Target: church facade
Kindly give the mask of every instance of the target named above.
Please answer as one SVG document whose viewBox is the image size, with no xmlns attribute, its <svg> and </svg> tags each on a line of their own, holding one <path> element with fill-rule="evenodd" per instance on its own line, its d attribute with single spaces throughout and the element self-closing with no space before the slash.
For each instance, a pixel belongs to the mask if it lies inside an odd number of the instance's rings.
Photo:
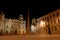
<svg viewBox="0 0 60 40">
<path fill-rule="evenodd" d="M 25 34 L 26 32 L 26 22 L 23 18 L 23 17 L 22 13 L 19 17 L 19 19 L 10 19 L 12 18 L 8 19 L 4 17 L 6 16 L 2 13 L 4 12 L 1 12 L 0 19 L 0 34 Z"/>
</svg>

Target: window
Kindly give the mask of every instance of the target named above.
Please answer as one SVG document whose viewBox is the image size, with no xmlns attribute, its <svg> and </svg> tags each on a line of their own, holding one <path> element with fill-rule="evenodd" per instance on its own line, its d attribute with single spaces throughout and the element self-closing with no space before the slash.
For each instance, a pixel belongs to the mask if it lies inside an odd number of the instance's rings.
<svg viewBox="0 0 60 40">
<path fill-rule="evenodd" d="M 8 29 L 8 26 L 7 27 Z"/>
<path fill-rule="evenodd" d="M 48 24 L 48 33 L 51 34 L 50 26 Z"/>
<path fill-rule="evenodd" d="M 55 17 L 55 14 L 53 14 L 53 17 Z"/>
<path fill-rule="evenodd" d="M 50 17 L 51 19 L 51 14 Z"/>
</svg>

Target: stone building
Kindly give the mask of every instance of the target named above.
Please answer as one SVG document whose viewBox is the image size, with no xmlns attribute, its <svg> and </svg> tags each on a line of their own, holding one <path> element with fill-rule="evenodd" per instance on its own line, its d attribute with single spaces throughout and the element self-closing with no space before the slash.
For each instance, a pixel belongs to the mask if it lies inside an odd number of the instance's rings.
<svg viewBox="0 0 60 40">
<path fill-rule="evenodd" d="M 3 26 L 2 27 L 3 24 L 3 20 L 2 22 L 3 18 L 2 20 L 2 15 L 0 15 L 0 34 L 2 34 Z"/>
<path fill-rule="evenodd" d="M 12 21 L 14 20 L 10 19 L 5 19 L 5 27 L 4 28 L 5 34 L 12 34 L 13 30 L 13 25 L 12 27 L 13 23 Z"/>
<path fill-rule="evenodd" d="M 3 12 L 1 12 L 0 17 L 0 34 L 3 34 L 4 30 L 4 26 L 5 14 L 4 16 Z"/>
<path fill-rule="evenodd" d="M 60 34 L 60 9 L 58 9 L 50 13 L 48 13 L 48 14 L 37 19 L 38 24 L 37 24 L 39 29 L 39 33 L 42 34 Z"/>
<path fill-rule="evenodd" d="M 26 32 L 26 22 L 23 18 L 23 17 L 22 13 L 19 17 L 19 19 L 10 19 L 12 18 L 8 19 L 4 17 L 6 16 L 2 13 L 4 12 L 1 12 L 0 19 L 0 34 L 25 34 Z"/>
<path fill-rule="evenodd" d="M 19 19 L 20 26 L 17 31 L 18 34 L 26 34 L 26 21 L 24 19 L 22 14 L 21 14 L 18 19 Z"/>
<path fill-rule="evenodd" d="M 16 19 L 14 19 L 13 25 L 14 33 L 17 34 L 18 27 L 19 29 L 20 27 L 20 21 Z"/>
</svg>

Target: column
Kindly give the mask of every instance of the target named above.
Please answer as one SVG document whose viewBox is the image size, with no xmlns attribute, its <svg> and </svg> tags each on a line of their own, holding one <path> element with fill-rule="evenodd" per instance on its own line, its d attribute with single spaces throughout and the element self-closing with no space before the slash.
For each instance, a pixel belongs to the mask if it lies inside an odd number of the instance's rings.
<svg viewBox="0 0 60 40">
<path fill-rule="evenodd" d="M 28 8 L 28 13 L 27 24 L 27 34 L 30 34 L 30 19 L 29 10 Z"/>
</svg>

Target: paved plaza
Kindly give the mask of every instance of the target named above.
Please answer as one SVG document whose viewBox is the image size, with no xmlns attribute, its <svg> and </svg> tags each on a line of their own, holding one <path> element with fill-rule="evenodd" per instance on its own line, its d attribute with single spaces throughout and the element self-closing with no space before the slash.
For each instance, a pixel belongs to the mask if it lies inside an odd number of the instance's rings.
<svg viewBox="0 0 60 40">
<path fill-rule="evenodd" d="M 60 40 L 60 35 L 45 35 L 41 34 L 39 35 L 2 35 L 0 36 L 0 40 Z"/>
</svg>

